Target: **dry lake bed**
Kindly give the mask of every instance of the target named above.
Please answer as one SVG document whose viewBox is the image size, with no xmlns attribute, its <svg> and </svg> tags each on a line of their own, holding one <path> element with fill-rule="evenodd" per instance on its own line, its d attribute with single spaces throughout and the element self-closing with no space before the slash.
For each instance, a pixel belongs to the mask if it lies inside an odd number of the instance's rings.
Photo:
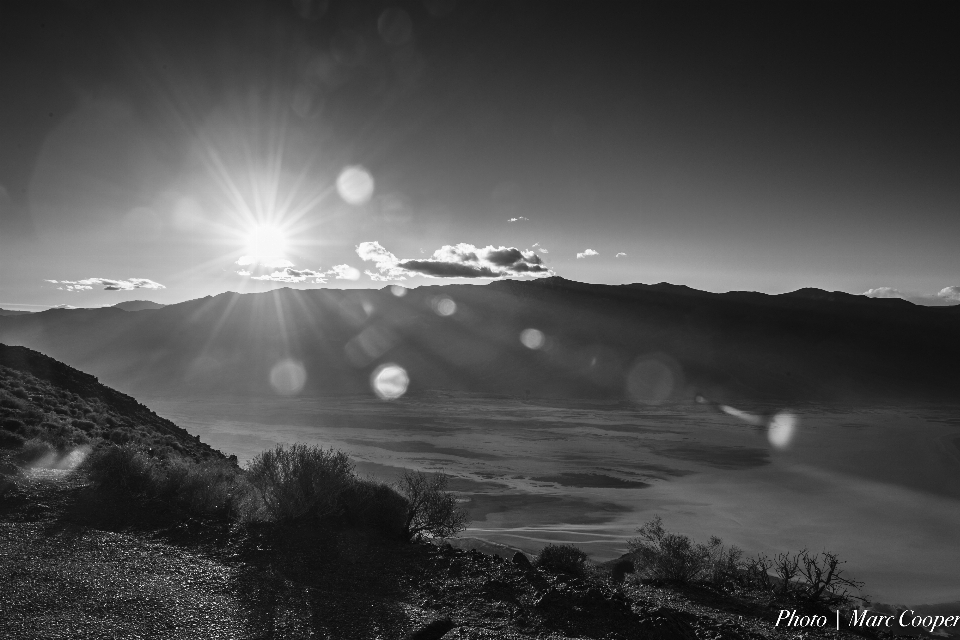
<svg viewBox="0 0 960 640">
<path fill-rule="evenodd" d="M 705 404 L 646 407 L 596 402 L 535 402 L 444 393 L 383 402 L 368 398 L 184 399 L 146 399 L 146 405 L 242 462 L 279 443 L 303 442 L 344 449 L 358 462 L 358 471 L 393 481 L 403 468 L 442 469 L 455 478 L 452 487 L 460 493 L 473 521 L 464 534 L 534 552 L 548 542 L 574 542 L 598 561 L 620 556 L 638 526 L 660 514 L 667 528 L 704 541 L 713 534 L 752 553 L 805 549 L 834 551 L 847 561 L 848 574 L 866 582 L 865 593 L 875 601 L 910 604 L 960 601 L 960 545 L 960 407 L 937 405 L 898 407 L 809 406 L 752 408 L 747 415 Z M 792 417 L 785 432 L 781 421 L 771 439 L 769 424 L 785 411 Z"/>
</svg>

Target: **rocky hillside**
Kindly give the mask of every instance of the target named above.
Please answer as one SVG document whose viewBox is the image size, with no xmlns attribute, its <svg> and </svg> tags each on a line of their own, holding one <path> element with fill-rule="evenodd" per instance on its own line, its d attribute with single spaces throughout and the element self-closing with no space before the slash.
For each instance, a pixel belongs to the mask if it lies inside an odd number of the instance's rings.
<svg viewBox="0 0 960 640">
<path fill-rule="evenodd" d="M 174 452 L 198 460 L 225 457 L 221 454 L 173 423 L 159 416 L 135 399 L 99 383 L 96 377 L 77 370 L 42 354 L 24 347 L 0 345 L 0 447 L 17 448 L 32 440 L 46 443 L 63 453 L 75 447 L 102 441 L 117 443 L 140 443 L 158 455 Z"/>
</svg>

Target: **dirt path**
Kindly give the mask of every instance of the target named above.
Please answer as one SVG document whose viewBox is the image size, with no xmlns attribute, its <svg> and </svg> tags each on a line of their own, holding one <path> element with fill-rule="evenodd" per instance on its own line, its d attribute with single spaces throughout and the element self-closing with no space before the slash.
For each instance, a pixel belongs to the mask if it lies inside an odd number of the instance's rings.
<svg viewBox="0 0 960 640">
<path fill-rule="evenodd" d="M 0 637 L 13 639 L 86 638 L 230 639 L 264 637 L 256 615 L 237 598 L 238 570 L 217 560 L 133 533 L 103 531 L 63 524 L 58 518 L 73 491 L 83 487 L 84 481 L 67 470 L 28 470 L 0 500 Z"/>
</svg>

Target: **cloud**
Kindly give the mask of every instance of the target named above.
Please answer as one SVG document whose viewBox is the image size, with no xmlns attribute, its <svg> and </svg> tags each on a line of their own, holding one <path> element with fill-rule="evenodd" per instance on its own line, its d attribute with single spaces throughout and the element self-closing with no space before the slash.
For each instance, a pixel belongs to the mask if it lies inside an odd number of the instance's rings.
<svg viewBox="0 0 960 640">
<path fill-rule="evenodd" d="M 546 254 L 550 253 L 549 252 L 546 248 L 542 247 L 539 242 L 535 243 L 534 243 L 533 247 L 541 253 Z"/>
<path fill-rule="evenodd" d="M 371 242 L 362 242 L 356 247 L 356 251 L 359 257 L 364 261 L 373 262 L 380 274 L 386 280 L 392 279 L 399 280 L 406 279 L 405 270 L 397 266 L 399 261 L 397 257 L 386 249 L 376 241 Z M 378 278 L 377 281 L 383 281 Z"/>
<path fill-rule="evenodd" d="M 56 305 L 50 308 L 55 309 L 77 309 L 77 307 L 70 305 L 66 304 L 62 304 L 60 305 Z"/>
<path fill-rule="evenodd" d="M 581 259 L 586 257 L 599 255 L 599 252 L 589 248 L 581 252 L 576 254 L 577 259 Z"/>
<path fill-rule="evenodd" d="M 904 295 L 897 289 L 889 287 L 879 287 L 870 289 L 863 293 L 864 296 L 874 298 L 904 298 Z"/>
<path fill-rule="evenodd" d="M 516 217 L 508 219 L 508 222 L 529 221 L 529 218 L 522 216 L 518 216 L 520 217 Z"/>
<path fill-rule="evenodd" d="M 615 255 L 615 258 L 625 257 L 628 255 L 624 252 L 620 252 Z"/>
<path fill-rule="evenodd" d="M 359 270 L 346 264 L 334 265 L 327 273 L 327 274 L 336 276 L 336 279 L 353 280 L 357 280 L 360 278 L 360 274 Z"/>
<path fill-rule="evenodd" d="M 131 278 L 126 280 L 122 280 L 102 278 L 89 278 L 81 280 L 75 281 L 62 280 L 58 281 L 44 280 L 50 282 L 66 285 L 63 287 L 58 287 L 59 290 L 64 290 L 73 292 L 92 289 L 95 286 L 103 286 L 103 290 L 114 291 L 128 291 L 136 289 L 166 289 L 164 285 L 145 278 Z"/>
<path fill-rule="evenodd" d="M 327 273 L 309 269 L 295 269 L 291 267 L 286 268 L 257 276 L 249 276 L 253 280 L 270 281 L 292 283 L 299 283 L 312 279 L 314 283 L 327 283 L 326 277 Z"/>
<path fill-rule="evenodd" d="M 333 276 L 337 279 L 356 280 L 360 277 L 360 271 L 346 264 L 337 265 L 326 271 L 304 268 L 296 268 L 289 260 L 283 259 L 282 263 L 270 261 L 247 260 L 248 256 L 244 256 L 235 263 L 246 267 L 236 271 L 237 274 L 254 280 L 291 283 L 300 283 L 308 281 L 319 284 L 326 283 L 329 276 Z M 267 264 L 284 264 L 280 267 L 274 267 L 270 271 Z"/>
<path fill-rule="evenodd" d="M 960 286 L 947 286 L 935 294 L 923 294 L 908 292 L 903 292 L 893 287 L 879 287 L 870 289 L 860 295 L 873 298 L 902 299 L 918 305 L 927 306 L 946 306 L 960 303 Z"/>
<path fill-rule="evenodd" d="M 514 247 L 495 247 L 491 245 L 481 248 L 465 243 L 446 245 L 435 251 L 430 259 L 400 259 L 376 242 L 364 242 L 357 246 L 357 253 L 363 260 L 374 262 L 379 273 L 369 276 L 376 281 L 395 280 L 414 275 L 441 278 L 455 277 L 470 278 L 497 278 L 507 276 L 532 275 L 537 277 L 552 275 L 552 271 L 543 264 L 541 259 L 534 251 L 523 251 Z"/>
<path fill-rule="evenodd" d="M 960 286 L 949 286 L 944 288 L 940 292 L 936 293 L 938 297 L 951 302 L 960 302 Z"/>
</svg>

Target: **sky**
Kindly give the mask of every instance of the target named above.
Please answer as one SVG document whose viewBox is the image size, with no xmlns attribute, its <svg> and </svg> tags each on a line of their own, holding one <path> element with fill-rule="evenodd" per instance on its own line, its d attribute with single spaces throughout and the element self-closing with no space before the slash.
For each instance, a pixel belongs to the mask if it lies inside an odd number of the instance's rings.
<svg viewBox="0 0 960 640">
<path fill-rule="evenodd" d="M 229 291 L 253 292 L 278 288 L 417 286 L 553 276 L 604 284 L 671 282 L 709 291 L 749 290 L 776 294 L 807 287 L 908 299 L 921 304 L 960 303 L 960 41 L 954 36 L 960 5 L 950 2 L 499 2 L 326 0 L 161 2 L 5 0 L 0 15 L 0 308 L 38 310 L 60 305 L 96 307 L 139 298 L 168 304 Z"/>
</svg>

